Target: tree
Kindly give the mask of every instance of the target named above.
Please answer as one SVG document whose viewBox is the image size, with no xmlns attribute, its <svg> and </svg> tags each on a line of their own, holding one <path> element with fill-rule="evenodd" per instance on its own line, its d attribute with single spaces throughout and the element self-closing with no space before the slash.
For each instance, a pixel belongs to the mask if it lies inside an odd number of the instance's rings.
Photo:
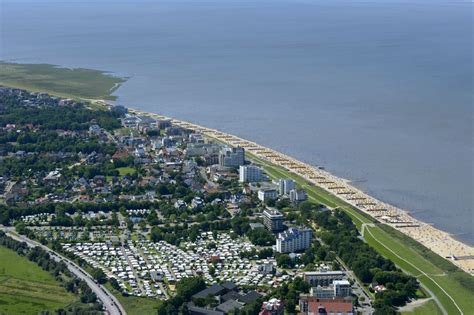
<svg viewBox="0 0 474 315">
<path fill-rule="evenodd" d="M 130 232 L 133 232 L 134 225 L 133 221 L 129 218 L 127 218 L 126 221 L 127 227 Z"/>
<path fill-rule="evenodd" d="M 115 278 L 111 278 L 110 277 L 109 282 L 113 288 L 119 291 L 121 290 L 121 288 L 118 282 Z"/>
<path fill-rule="evenodd" d="M 74 226 L 83 226 L 84 224 L 84 219 L 82 215 L 82 211 L 80 210 L 78 210 L 77 214 L 74 218 L 73 222 Z"/>
<path fill-rule="evenodd" d="M 192 296 L 193 295 L 202 290 L 206 288 L 206 285 L 204 280 L 200 277 L 188 277 L 190 278 L 185 278 L 178 282 L 176 286 L 176 289 L 177 295 L 185 300 L 189 300 Z"/>
<path fill-rule="evenodd" d="M 247 234 L 250 240 L 254 245 L 263 246 L 267 246 L 271 245 L 275 243 L 275 237 L 271 232 L 264 228 L 257 228 L 253 230 L 247 233 Z"/>
<path fill-rule="evenodd" d="M 209 274 L 212 276 L 214 276 L 216 270 L 215 269 L 213 266 L 210 266 L 209 269 Z"/>
<path fill-rule="evenodd" d="M 268 199 L 265 203 L 268 207 L 275 207 L 276 203 L 276 200 L 272 199 Z"/>
<path fill-rule="evenodd" d="M 389 305 L 387 305 L 376 299 L 373 305 L 373 306 L 375 310 L 373 314 L 376 315 L 393 315 L 397 314 L 397 313 L 393 307 Z"/>
<path fill-rule="evenodd" d="M 142 231 L 146 231 L 146 222 L 145 220 L 141 220 L 138 224 L 140 228 Z"/>
<path fill-rule="evenodd" d="M 94 268 L 91 273 L 91 275 L 98 283 L 103 284 L 106 282 L 107 282 L 107 278 L 105 274 L 102 270 L 103 269 L 98 268 Z"/>
<path fill-rule="evenodd" d="M 291 268 L 295 265 L 294 264 L 292 260 L 288 254 L 278 254 L 276 258 L 277 265 L 280 267 L 287 268 Z"/>
<path fill-rule="evenodd" d="M 307 265 L 314 262 L 315 258 L 314 252 L 315 252 L 314 246 L 311 247 L 305 250 L 304 254 L 302 255 L 301 260 L 305 266 L 306 265 Z"/>
<path fill-rule="evenodd" d="M 162 231 L 157 227 L 155 225 L 153 228 L 152 226 L 150 237 L 153 242 L 157 242 L 163 239 Z"/>
<path fill-rule="evenodd" d="M 264 248 L 258 252 L 258 258 L 261 259 L 265 259 L 273 256 L 274 254 L 273 249 L 271 248 Z"/>
<path fill-rule="evenodd" d="M 208 248 L 206 249 L 213 249 L 217 248 L 217 244 L 216 246 L 215 242 L 212 242 L 208 243 L 206 247 Z"/>
<path fill-rule="evenodd" d="M 112 213 L 111 217 L 110 222 L 111 225 L 117 227 L 119 226 L 119 221 L 117 213 L 114 209 L 112 212 Z"/>
<path fill-rule="evenodd" d="M 18 234 L 25 234 L 27 230 L 26 226 L 24 222 L 19 222 L 15 224 L 15 229 Z"/>
<path fill-rule="evenodd" d="M 245 217 L 239 216 L 235 216 L 231 221 L 231 225 L 234 232 L 239 235 L 242 235 L 246 233 L 250 230 L 249 219 Z"/>
<path fill-rule="evenodd" d="M 157 215 L 156 210 L 152 209 L 148 215 L 147 215 L 146 219 L 150 225 L 156 225 L 160 223 L 160 221 Z"/>
</svg>

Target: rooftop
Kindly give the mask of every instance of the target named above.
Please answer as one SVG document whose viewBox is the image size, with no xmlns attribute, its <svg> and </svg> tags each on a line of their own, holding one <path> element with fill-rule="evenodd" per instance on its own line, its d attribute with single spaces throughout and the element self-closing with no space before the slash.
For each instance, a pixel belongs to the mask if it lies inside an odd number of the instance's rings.
<svg viewBox="0 0 474 315">
<path fill-rule="evenodd" d="M 205 298 L 210 295 L 214 296 L 219 294 L 223 292 L 225 289 L 224 287 L 218 284 L 213 284 L 212 286 L 201 291 L 192 296 L 194 297 L 192 298 Z"/>
<path fill-rule="evenodd" d="M 250 291 L 246 294 L 238 298 L 240 299 L 237 299 L 245 304 L 249 304 L 253 302 L 262 296 L 261 294 L 253 290 L 251 291 Z"/>
<path fill-rule="evenodd" d="M 272 208 L 266 208 L 263 213 L 265 216 L 272 217 L 272 218 L 283 217 L 283 214 L 276 209 Z"/>
<path fill-rule="evenodd" d="M 227 313 L 233 310 L 237 309 L 241 309 L 243 306 L 243 304 L 238 302 L 238 301 L 233 300 L 229 300 L 217 306 L 216 309 L 224 312 Z"/>
</svg>

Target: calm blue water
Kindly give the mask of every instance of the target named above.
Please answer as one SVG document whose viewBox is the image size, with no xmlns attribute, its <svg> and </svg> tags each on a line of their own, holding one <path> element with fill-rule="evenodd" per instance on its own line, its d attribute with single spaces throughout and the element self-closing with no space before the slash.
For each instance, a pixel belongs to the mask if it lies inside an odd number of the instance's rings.
<svg viewBox="0 0 474 315">
<path fill-rule="evenodd" d="M 470 244 L 474 244 L 473 225 L 473 153 L 472 54 L 472 3 L 452 1 L 249 1 L 87 1 L 22 1 L 0 0 L 0 59 L 26 63 L 50 63 L 71 67 L 86 67 L 106 70 L 131 78 L 117 92 L 120 103 L 214 127 L 261 143 L 313 164 L 322 165 L 337 175 L 354 180 L 357 185 L 380 199 L 409 210 L 418 218 L 450 232 Z"/>
</svg>

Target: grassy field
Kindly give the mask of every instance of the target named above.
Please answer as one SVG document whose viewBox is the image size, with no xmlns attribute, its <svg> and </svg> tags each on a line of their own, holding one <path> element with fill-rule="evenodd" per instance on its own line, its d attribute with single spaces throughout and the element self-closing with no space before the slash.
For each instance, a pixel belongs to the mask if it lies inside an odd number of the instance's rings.
<svg viewBox="0 0 474 315">
<path fill-rule="evenodd" d="M 161 303 L 159 300 L 157 300 L 141 297 L 131 296 L 125 297 L 121 295 L 121 293 L 116 290 L 107 282 L 106 286 L 109 291 L 116 297 L 125 309 L 128 315 L 147 315 L 156 314 L 158 305 Z"/>
<path fill-rule="evenodd" d="M 135 169 L 131 167 L 121 167 L 116 169 L 119 171 L 120 176 L 130 175 L 136 173 L 136 169 Z"/>
<path fill-rule="evenodd" d="M 435 302 L 432 300 L 430 300 L 426 302 L 419 306 L 418 306 L 411 311 L 407 312 L 402 312 L 402 315 L 422 315 L 426 314 L 435 315 L 442 315 L 442 313 L 439 309 Z"/>
<path fill-rule="evenodd" d="M 311 201 L 325 205 L 331 208 L 338 208 L 344 210 L 351 218 L 360 231 L 363 225 L 365 230 L 364 237 L 368 243 L 383 255 L 396 263 L 400 268 L 417 277 L 422 284 L 436 296 L 449 314 L 470 314 L 474 308 L 474 279 L 448 261 L 434 253 L 419 243 L 392 228 L 379 223 L 374 219 L 321 188 L 311 184 L 301 177 L 246 152 L 247 157 L 257 163 L 262 165 L 269 176 L 273 178 L 293 178 L 299 186 L 304 187 Z M 432 314 L 427 309 L 425 314 Z M 375 226 L 364 225 L 365 224 L 375 224 Z M 433 301 L 438 312 L 440 311 Z"/>
<path fill-rule="evenodd" d="M 0 247 L 0 314 L 36 314 L 44 310 L 54 311 L 56 309 L 64 307 L 76 301 L 76 297 L 72 294 L 66 292 L 50 274 L 42 269 L 34 263 L 29 261 L 27 258 L 20 256 L 13 251 L 4 247 Z"/>
<path fill-rule="evenodd" d="M 116 98 L 111 95 L 125 80 L 102 71 L 78 68 L 75 69 L 63 68 L 47 64 L 20 64 L 0 62 L 0 85 L 2 85 L 34 91 L 44 92 L 61 97 L 100 100 L 98 99 L 113 100 Z"/>
</svg>

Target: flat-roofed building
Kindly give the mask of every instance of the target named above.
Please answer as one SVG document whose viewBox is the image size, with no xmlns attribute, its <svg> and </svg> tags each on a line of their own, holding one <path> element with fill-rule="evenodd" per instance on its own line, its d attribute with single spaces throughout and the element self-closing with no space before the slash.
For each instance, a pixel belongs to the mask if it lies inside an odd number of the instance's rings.
<svg viewBox="0 0 474 315">
<path fill-rule="evenodd" d="M 290 179 L 280 179 L 278 183 L 279 187 L 279 194 L 282 195 L 289 195 L 290 191 L 296 188 L 296 185 L 294 180 Z"/>
<path fill-rule="evenodd" d="M 345 280 L 337 280 L 333 281 L 334 292 L 334 296 L 339 297 L 344 297 L 351 296 L 352 292 L 352 288 L 350 283 L 349 281 L 344 279 Z"/>
<path fill-rule="evenodd" d="M 311 246 L 312 233 L 311 229 L 307 228 L 300 228 L 302 229 L 295 228 L 291 228 L 281 233 L 280 232 L 276 241 L 276 251 L 280 253 L 289 253 L 301 251 L 306 249 Z"/>
<path fill-rule="evenodd" d="M 332 281 L 339 280 L 343 280 L 344 276 L 344 272 L 340 271 L 311 271 L 309 272 L 304 272 L 303 276 L 305 281 L 311 285 L 311 286 L 315 287 L 319 285 L 322 286 L 328 286 L 334 282 Z"/>
<path fill-rule="evenodd" d="M 262 169 L 259 167 L 252 165 L 241 165 L 239 168 L 239 181 L 243 183 L 245 183 L 258 182 L 262 180 Z"/>
<path fill-rule="evenodd" d="M 327 314 L 350 315 L 354 315 L 353 302 L 351 298 L 319 298 L 312 296 L 300 296 L 299 304 L 300 308 L 300 314 L 316 315 L 317 314 Z"/>
<path fill-rule="evenodd" d="M 315 287 L 312 287 L 310 290 L 310 295 L 319 298 L 333 298 L 334 296 L 334 290 L 333 286 L 329 286 L 321 287 L 323 286 L 319 286 Z"/>
<path fill-rule="evenodd" d="M 234 148 L 227 147 L 223 147 L 219 154 L 219 165 L 223 167 L 238 167 L 245 164 L 245 152 L 244 148 L 240 147 L 232 147 Z"/>
<path fill-rule="evenodd" d="M 161 129 L 165 129 L 166 128 L 171 127 L 171 121 L 168 119 L 157 119 L 156 122 L 157 128 Z"/>
<path fill-rule="evenodd" d="M 347 280 L 334 280 L 333 283 L 328 286 L 323 286 L 319 285 L 311 288 L 310 292 L 310 296 L 321 298 L 341 298 L 350 297 L 352 293 L 352 288 L 350 282 Z"/>
<path fill-rule="evenodd" d="M 308 199 L 306 192 L 302 189 L 292 189 L 291 191 L 290 189 L 289 196 L 290 200 L 293 204 L 297 204 Z"/>
<path fill-rule="evenodd" d="M 259 189 L 257 195 L 258 195 L 258 199 L 264 202 L 268 201 L 269 200 L 274 200 L 278 198 L 278 194 L 276 190 L 274 189 L 265 188 L 263 189 Z"/>
<path fill-rule="evenodd" d="M 264 224 L 267 229 L 273 232 L 277 232 L 282 230 L 284 229 L 284 225 L 283 224 L 284 218 L 283 214 L 276 209 L 272 208 L 268 208 L 264 210 L 263 215 Z"/>
</svg>

